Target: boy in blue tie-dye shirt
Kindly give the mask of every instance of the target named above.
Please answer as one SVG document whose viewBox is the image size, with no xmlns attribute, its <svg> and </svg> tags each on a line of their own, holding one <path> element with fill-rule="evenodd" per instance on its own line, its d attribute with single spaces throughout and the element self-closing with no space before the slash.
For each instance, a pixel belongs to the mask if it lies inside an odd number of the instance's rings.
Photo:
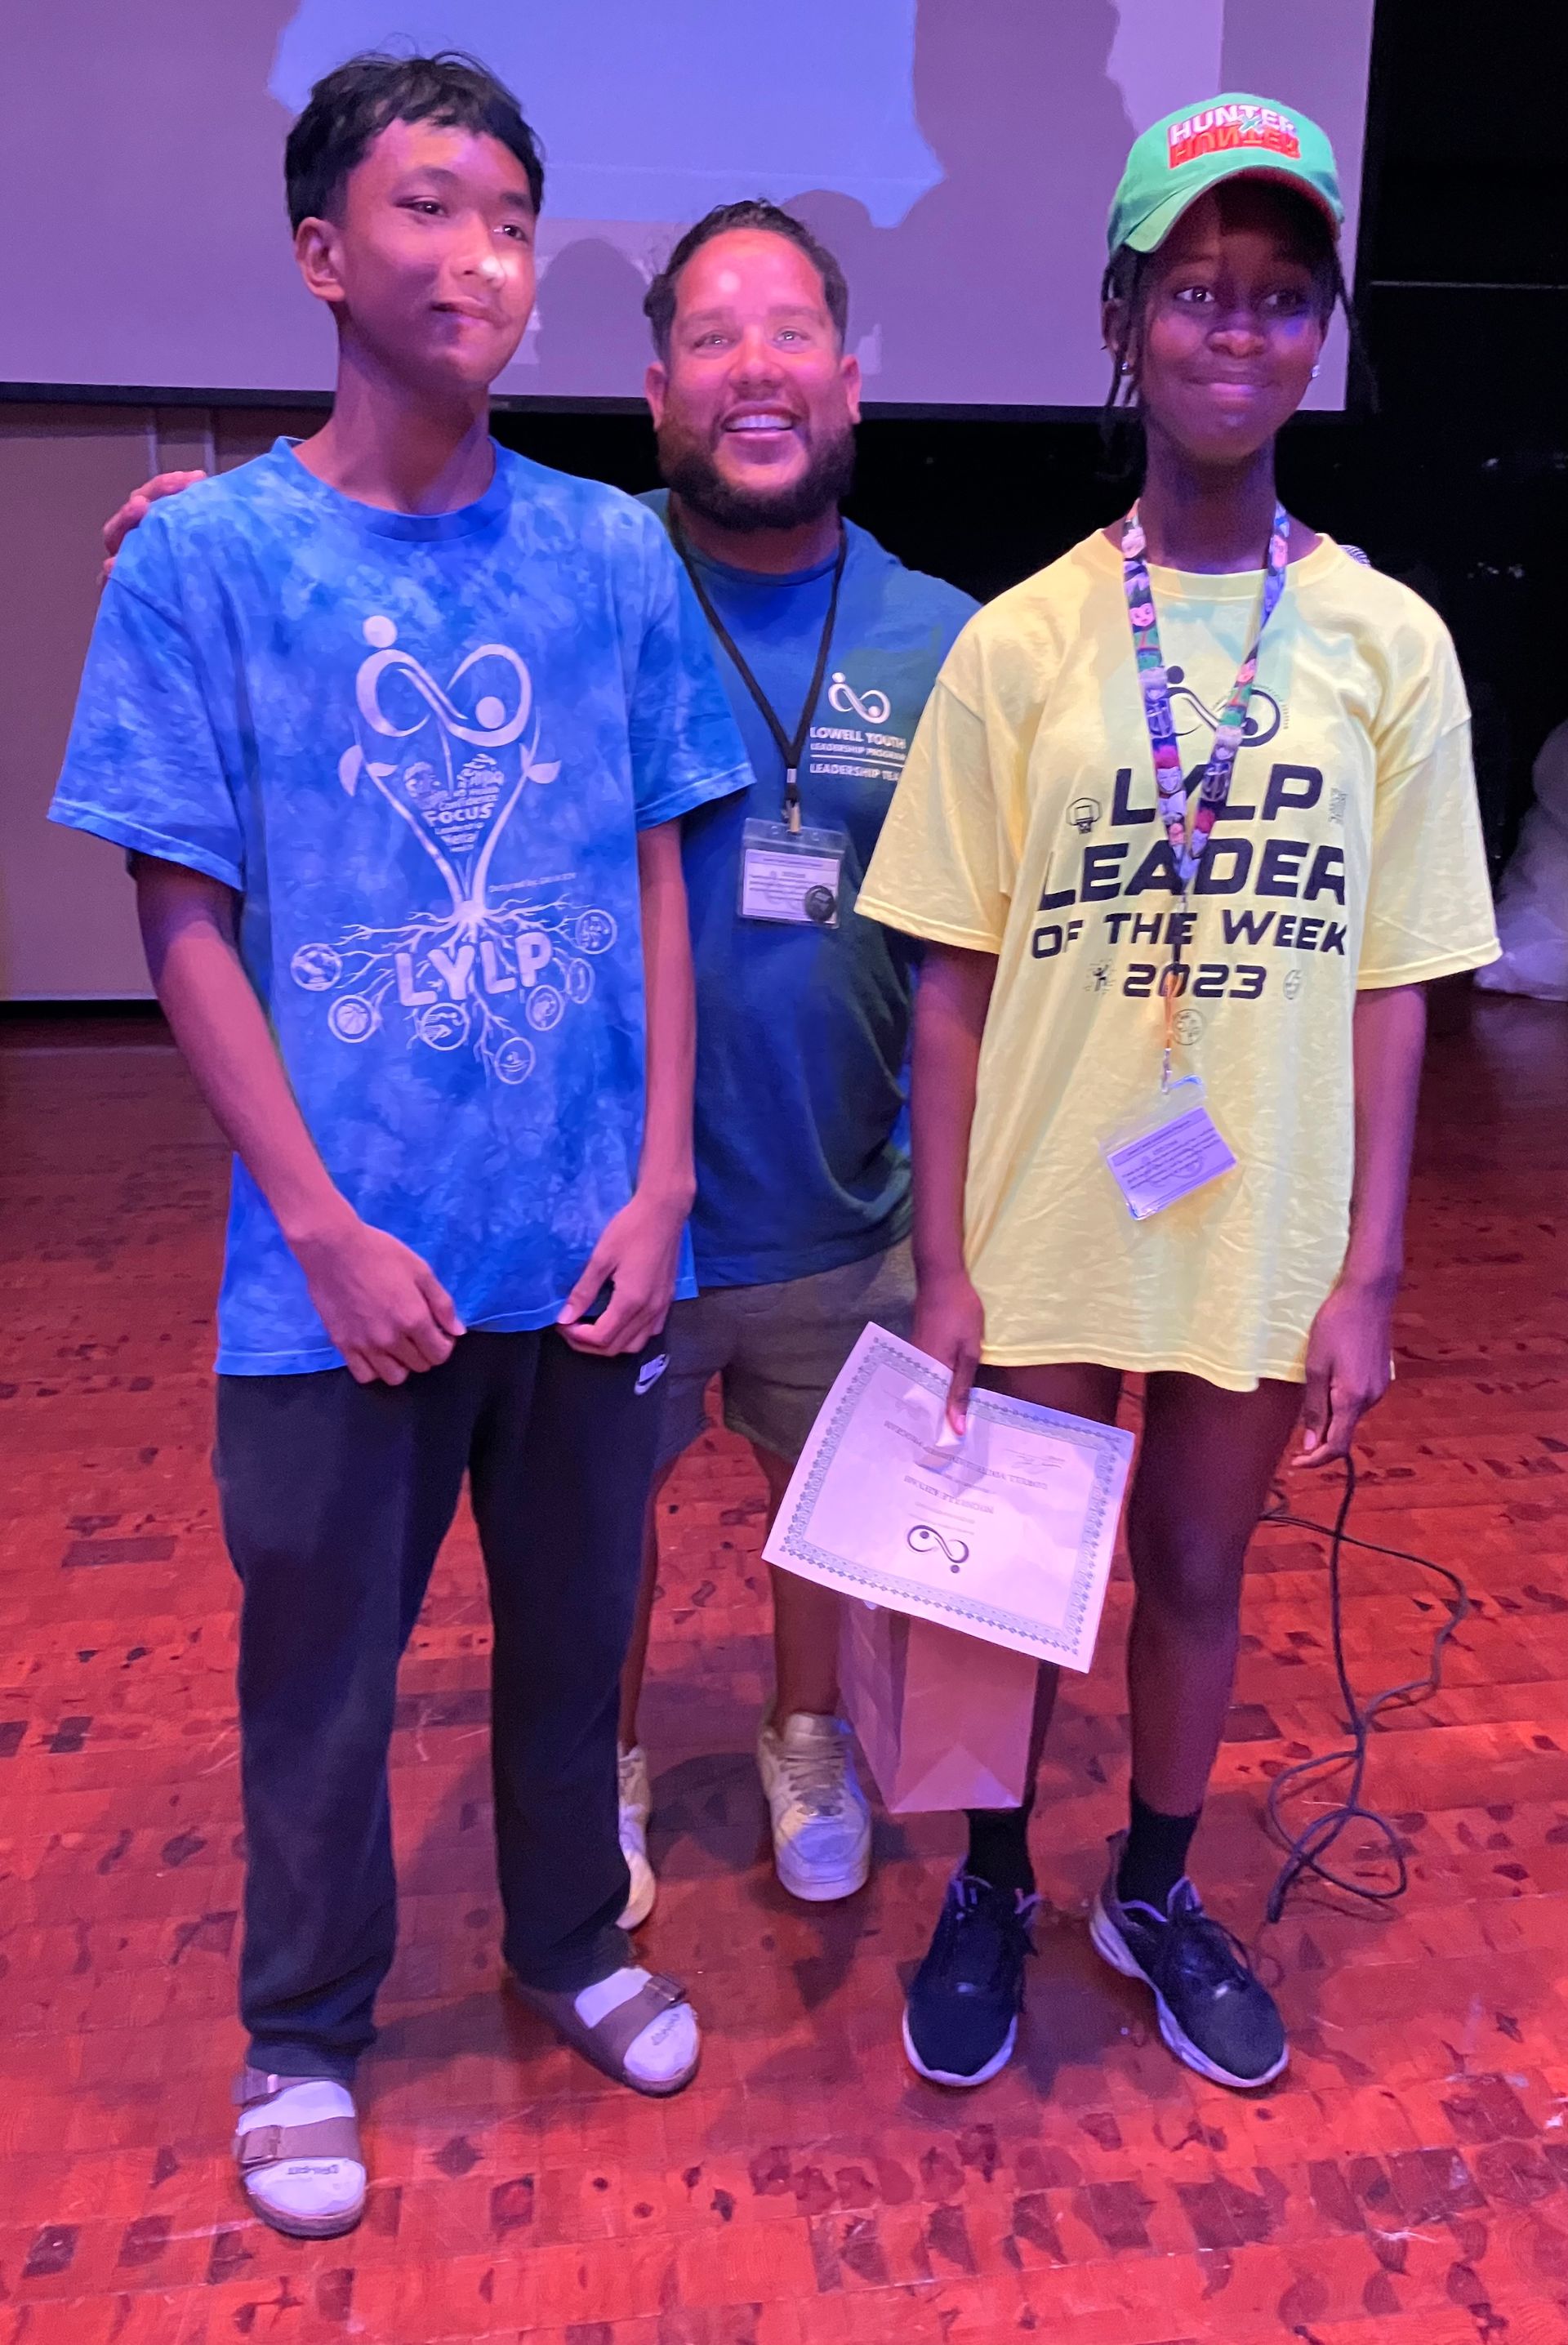
<svg viewBox="0 0 1568 2345">
<path fill-rule="evenodd" d="M 612 490 L 544 471 L 491 442 L 486 394 L 527 324 L 542 177 L 533 140 L 508 92 L 463 60 L 360 58 L 321 82 L 288 140 L 288 190 L 301 272 L 339 330 L 338 399 L 328 424 L 151 514 L 106 589 L 54 817 L 130 850 L 152 975 L 177 1040 L 237 1154 L 218 1324 L 218 1476 L 227 1538 L 244 1587 L 239 1684 L 248 1882 L 240 2003 L 249 2038 L 235 2153 L 251 2204 L 279 2229 L 320 2237 L 358 2220 L 366 2180 L 349 2087 L 394 1945 L 395 1900 L 385 1771 L 398 1663 L 468 1473 L 496 1624 L 492 1746 L 506 1960 L 521 1988 L 590 2058 L 644 2092 L 677 2090 L 696 2067 L 696 2024 L 679 1990 L 635 1967 L 616 1923 L 628 1890 L 616 1830 L 616 1683 L 632 1618 L 670 1297 L 690 1291 L 692 990 L 679 818 L 750 780 L 701 622 L 656 517 Z"/>
</svg>

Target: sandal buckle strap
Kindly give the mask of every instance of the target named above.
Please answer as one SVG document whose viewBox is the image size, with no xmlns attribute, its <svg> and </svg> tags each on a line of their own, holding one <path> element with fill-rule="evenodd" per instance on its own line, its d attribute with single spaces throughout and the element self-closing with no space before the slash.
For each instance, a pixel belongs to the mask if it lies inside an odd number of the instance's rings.
<svg viewBox="0 0 1568 2345">
<path fill-rule="evenodd" d="M 288 2084 L 304 2081 L 298 2078 L 289 2078 L 246 2066 L 234 2078 L 230 2094 L 231 2101 L 237 2108 L 242 2108 L 270 2097 Z"/>
<path fill-rule="evenodd" d="M 356 2119 L 340 2116 L 294 2125 L 257 2126 L 235 2138 L 235 2157 L 241 2173 L 280 2161 L 307 2158 L 342 2159 L 364 2163 Z"/>
</svg>

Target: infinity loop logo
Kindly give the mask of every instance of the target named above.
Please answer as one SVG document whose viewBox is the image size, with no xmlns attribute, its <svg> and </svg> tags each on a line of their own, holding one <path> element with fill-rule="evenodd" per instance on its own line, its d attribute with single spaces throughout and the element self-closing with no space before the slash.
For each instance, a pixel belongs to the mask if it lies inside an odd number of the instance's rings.
<svg viewBox="0 0 1568 2345">
<path fill-rule="evenodd" d="M 906 1535 L 906 1542 L 915 1552 L 924 1554 L 937 1550 L 947 1559 L 950 1570 L 956 1575 L 962 1564 L 969 1560 L 970 1548 L 962 1538 L 955 1537 L 951 1540 L 934 1527 L 922 1523 L 912 1525 Z"/>
<path fill-rule="evenodd" d="M 450 682 L 453 688 L 481 662 L 502 662 L 516 690 L 516 705 L 509 716 L 504 700 L 493 692 L 480 695 L 467 715 L 418 660 L 396 646 L 396 624 L 384 614 L 373 614 L 364 622 L 363 636 L 375 648 L 356 673 L 356 696 L 360 714 L 370 729 L 384 736 L 405 738 L 427 726 L 433 714 L 448 733 L 478 747 L 495 748 L 519 739 L 529 718 L 532 688 L 528 668 L 514 649 L 503 645 L 482 645 L 468 655 L 453 672 Z M 405 675 L 428 711 L 409 725 L 396 724 L 380 706 L 380 685 L 389 673 Z"/>
<path fill-rule="evenodd" d="M 1167 672 L 1173 727 L 1178 736 L 1188 736 L 1203 725 L 1212 733 L 1218 732 L 1219 717 L 1184 681 L 1184 670 L 1179 666 L 1171 666 Z M 1280 704 L 1264 689 L 1253 684 L 1242 730 L 1242 746 L 1257 747 L 1271 740 L 1280 731 L 1282 719 Z M 1187 704 L 1185 710 L 1179 710 L 1178 703 Z"/>
<path fill-rule="evenodd" d="M 843 671 L 835 671 L 827 695 L 830 706 L 840 715 L 855 714 L 868 725 L 878 726 L 885 723 L 890 714 L 891 705 L 888 695 L 881 690 L 874 688 L 860 695 L 850 686 Z"/>
</svg>

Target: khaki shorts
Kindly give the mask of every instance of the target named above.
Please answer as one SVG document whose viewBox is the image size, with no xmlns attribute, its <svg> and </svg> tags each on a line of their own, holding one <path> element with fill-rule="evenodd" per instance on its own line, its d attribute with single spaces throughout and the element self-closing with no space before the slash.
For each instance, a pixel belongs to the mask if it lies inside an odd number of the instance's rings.
<svg viewBox="0 0 1568 2345">
<path fill-rule="evenodd" d="M 723 1423 L 730 1430 L 791 1462 L 798 1457 L 824 1399 L 865 1325 L 872 1321 L 905 1338 L 912 1324 L 915 1283 L 908 1239 L 885 1251 L 826 1271 L 770 1284 L 710 1288 L 673 1305 L 664 1335 L 669 1357 L 658 1470 L 671 1466 L 705 1427 L 704 1393 L 714 1376 L 720 1378 Z"/>
</svg>

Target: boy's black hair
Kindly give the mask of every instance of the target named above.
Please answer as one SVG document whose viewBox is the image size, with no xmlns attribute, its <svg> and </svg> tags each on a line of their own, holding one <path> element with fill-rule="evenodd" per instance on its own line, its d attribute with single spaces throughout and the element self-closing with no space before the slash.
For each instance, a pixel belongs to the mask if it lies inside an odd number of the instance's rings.
<svg viewBox="0 0 1568 2345">
<path fill-rule="evenodd" d="M 1108 434 L 1124 415 L 1136 413 L 1138 373 L 1149 296 L 1159 259 L 1160 247 L 1145 253 L 1124 244 L 1112 254 L 1102 277 L 1101 301 L 1118 304 L 1118 326 L 1111 355 L 1111 381 L 1101 413 Z M 1366 358 L 1336 242 L 1323 215 L 1309 198 L 1284 188 L 1281 192 L 1300 216 L 1300 229 L 1311 269 L 1316 306 L 1325 330 L 1337 309 L 1343 309 L 1353 354 L 1364 368 Z"/>
<path fill-rule="evenodd" d="M 535 213 L 541 208 L 544 174 L 540 146 L 511 92 L 476 59 L 460 52 L 445 51 L 428 56 L 400 56 L 371 51 L 357 56 L 317 82 L 286 143 L 285 178 L 290 224 L 297 229 L 304 218 L 330 217 L 345 183 L 379 134 L 394 122 L 433 122 L 490 136 L 507 147 L 524 168 Z"/>
<path fill-rule="evenodd" d="M 838 261 L 799 218 L 764 198 L 751 198 L 715 207 L 683 234 L 673 249 L 665 264 L 649 286 L 642 303 L 660 360 L 668 360 L 680 272 L 699 249 L 716 237 L 733 229 L 757 229 L 780 236 L 794 244 L 809 259 L 822 279 L 824 299 L 841 348 L 846 336 L 849 299 L 847 284 Z"/>
</svg>

